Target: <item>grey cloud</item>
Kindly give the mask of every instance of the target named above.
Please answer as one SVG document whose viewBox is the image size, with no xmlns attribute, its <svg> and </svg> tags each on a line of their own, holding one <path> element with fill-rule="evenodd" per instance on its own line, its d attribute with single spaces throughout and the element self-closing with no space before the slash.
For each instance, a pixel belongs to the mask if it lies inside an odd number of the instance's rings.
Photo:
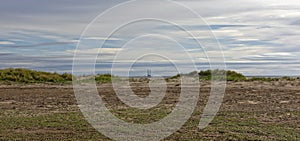
<svg viewBox="0 0 300 141">
<path fill-rule="evenodd" d="M 214 30 L 222 30 L 223 32 L 218 34 L 221 42 L 225 50 L 230 52 L 233 47 L 238 48 L 243 48 L 233 54 L 228 53 L 227 60 L 232 61 L 235 59 L 251 61 L 253 63 L 236 63 L 228 64 L 229 68 L 238 69 L 248 73 L 255 68 L 269 74 L 275 66 L 270 65 L 271 61 L 273 65 L 282 66 L 278 69 L 278 73 L 295 69 L 293 65 L 299 63 L 299 53 L 292 57 L 274 56 L 269 56 L 263 55 L 259 56 L 246 56 L 258 52 L 299 52 L 299 29 L 300 21 L 297 17 L 297 10 L 299 13 L 300 4 L 298 0 L 283 1 L 271 0 L 264 1 L 258 0 L 246 0 L 242 1 L 230 0 L 207 0 L 203 1 L 189 0 L 178 1 L 192 8 L 200 14 L 212 26 Z M 78 37 L 89 22 L 96 16 L 105 10 L 123 1 L 109 1 L 101 0 L 81 1 L 77 0 L 71 1 L 66 0 L 58 1 L 51 1 L 31 0 L 23 1 L 12 0 L 1 2 L 0 7 L 0 31 L 6 31 L 29 30 L 47 32 L 46 34 L 53 34 L 64 35 L 60 38 L 70 39 Z M 21 66 L 44 69 L 45 70 L 66 70 L 71 68 L 72 56 L 24 56 L 19 54 L 5 53 L 0 53 L 0 60 L 4 62 L 2 66 Z M 17 45 L 5 45 L 3 50 L 10 48 L 28 48 L 33 47 L 63 45 L 73 44 L 72 42 L 58 41 L 54 40 L 49 42 L 39 41 L 29 45 L 15 44 Z M 202 26 L 192 19 L 183 19 L 193 25 L 195 30 L 200 30 Z M 122 17 L 121 13 L 115 17 L 111 17 L 103 26 L 109 26 L 117 19 Z M 181 14 L 175 9 L 168 9 L 173 11 L 175 18 Z M 240 41 L 243 39 L 257 39 L 257 42 L 251 41 Z M 165 9 L 160 9 L 155 9 L 157 13 L 163 13 Z M 103 54 L 104 60 L 113 54 Z M 25 36 L 31 34 L 42 35 L 42 33 L 33 33 L 25 33 Z M 134 13 L 135 9 L 128 9 L 128 11 Z M 136 7 L 143 7 L 142 3 Z M 35 54 L 39 54 L 38 47 Z M 21 38 L 14 34 L 15 38 Z M 235 34 L 229 32 L 233 30 Z M 136 13 L 141 15 L 144 13 Z M 113 42 L 110 46 L 114 46 Z M 175 57 L 178 54 L 174 53 Z M 126 38 L 130 33 L 129 31 Z M 134 30 L 139 31 L 139 29 Z"/>
<path fill-rule="evenodd" d="M 15 53 L 0 53 L 0 57 L 13 55 Z"/>
<path fill-rule="evenodd" d="M 57 45 L 70 44 L 74 44 L 74 42 L 49 42 L 47 43 L 43 43 L 28 45 L 15 45 L 3 46 L 1 47 L 10 48 L 22 48 L 27 47 L 25 48 L 30 47 L 34 47 L 49 46 Z"/>
</svg>

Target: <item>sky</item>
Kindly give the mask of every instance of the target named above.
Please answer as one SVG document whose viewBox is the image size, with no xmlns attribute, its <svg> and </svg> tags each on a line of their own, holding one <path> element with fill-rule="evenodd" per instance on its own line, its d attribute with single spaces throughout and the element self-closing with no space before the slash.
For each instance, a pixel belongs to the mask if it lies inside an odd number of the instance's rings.
<svg viewBox="0 0 300 141">
<path fill-rule="evenodd" d="M 123 75 L 127 73 L 131 75 L 145 75 L 148 68 L 152 69 L 152 73 L 159 75 L 172 75 L 178 73 L 185 73 L 196 70 L 210 69 L 211 64 L 215 64 L 217 69 L 224 62 L 226 69 L 235 70 L 246 75 L 280 76 L 284 75 L 291 76 L 300 76 L 300 2 L 296 0 L 225 0 L 178 0 L 173 2 L 158 0 L 148 1 L 140 0 L 127 2 L 123 0 L 91 0 L 87 1 L 77 0 L 54 0 L 50 1 L 42 0 L 1 0 L 0 9 L 0 68 L 26 68 L 54 72 L 72 72 L 73 57 L 75 53 L 79 54 L 80 61 L 87 64 L 82 64 L 82 68 L 90 68 L 93 56 L 97 56 L 95 68 L 97 73 L 111 73 L 119 75 Z M 202 17 L 193 17 L 191 13 L 186 12 L 180 5 L 184 5 Z M 137 22 L 131 22 L 123 25 L 131 17 L 148 18 Z M 173 21 L 179 26 L 158 20 L 153 20 L 158 18 L 168 21 Z M 118 25 L 124 26 L 113 32 Z M 107 38 L 108 33 L 112 36 Z M 89 24 L 94 20 L 93 25 Z M 196 41 L 200 42 L 199 46 Z"/>
</svg>

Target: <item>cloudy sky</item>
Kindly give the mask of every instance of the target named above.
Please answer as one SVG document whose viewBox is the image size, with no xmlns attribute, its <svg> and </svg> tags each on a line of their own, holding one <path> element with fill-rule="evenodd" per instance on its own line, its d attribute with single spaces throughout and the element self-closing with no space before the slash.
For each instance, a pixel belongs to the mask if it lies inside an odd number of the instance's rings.
<svg viewBox="0 0 300 141">
<path fill-rule="evenodd" d="M 80 60 L 85 60 L 87 66 L 95 55 L 99 55 L 96 62 L 96 71 L 100 73 L 110 72 L 110 67 L 114 68 L 114 73 L 133 73 L 130 75 L 144 75 L 148 68 L 162 75 L 174 74 L 178 71 L 183 73 L 198 69 L 209 69 L 209 62 L 219 64 L 223 53 L 227 69 L 235 70 L 248 75 L 300 75 L 300 0 L 239 0 L 178 0 L 175 4 L 171 2 L 163 2 L 156 0 L 150 2 L 141 0 L 119 4 L 127 1 L 113 0 L 91 0 L 87 1 L 77 0 L 54 0 L 50 1 L 42 0 L 2 0 L 0 6 L 0 57 L 1 61 L 0 68 L 21 67 L 46 71 L 71 72 L 74 53 L 79 53 Z M 181 4 L 191 8 L 204 19 L 193 17 L 190 13 L 183 10 Z M 136 22 L 127 22 L 131 17 L 146 18 Z M 220 44 L 222 52 L 215 41 L 213 34 Z M 87 29 L 88 24 L 94 20 L 94 24 Z M 173 21 L 175 25 L 163 21 Z M 105 11 L 104 16 L 98 16 Z M 117 25 L 123 25 L 116 30 Z M 111 38 L 106 37 L 109 33 Z M 102 44 L 102 49 L 98 51 Z M 201 45 L 197 44 L 198 40 Z"/>
</svg>

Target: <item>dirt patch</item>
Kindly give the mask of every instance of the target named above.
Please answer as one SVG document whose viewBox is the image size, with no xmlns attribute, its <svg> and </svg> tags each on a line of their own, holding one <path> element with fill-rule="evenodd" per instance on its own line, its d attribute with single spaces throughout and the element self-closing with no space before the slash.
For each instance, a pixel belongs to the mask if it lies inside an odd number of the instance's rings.
<svg viewBox="0 0 300 141">
<path fill-rule="evenodd" d="M 300 89 L 298 81 L 268 82 L 262 82 L 228 82 L 225 96 L 221 107 L 217 117 L 205 131 L 197 131 L 197 122 L 207 101 L 211 89 L 209 82 L 201 82 L 200 95 L 198 106 L 192 120 L 187 123 L 192 123 L 193 129 L 182 129 L 165 140 L 192 140 L 205 139 L 209 140 L 246 139 L 262 139 L 288 137 L 292 139 L 300 134 Z M 36 85 L 8 86 L 2 85 L 0 88 L 0 105 L 1 119 L 8 120 L 7 125 L 8 129 L 0 129 L 0 139 L 14 138 L 15 134 L 31 140 L 30 134 L 34 134 L 37 137 L 44 138 L 43 134 L 67 134 L 72 138 L 74 137 L 84 139 L 90 139 L 86 137 L 95 134 L 100 138 L 107 139 L 97 132 L 80 116 L 80 122 L 74 119 L 74 124 L 81 124 L 69 127 L 68 125 L 73 123 L 73 120 L 68 121 L 71 122 L 63 125 L 57 124 L 68 120 L 71 117 L 64 119 L 58 119 L 44 123 L 44 121 L 32 128 L 28 129 L 21 126 L 33 117 L 52 115 L 63 113 L 80 113 L 76 101 L 73 90 L 71 85 L 60 86 L 58 85 Z M 128 110 L 128 106 L 121 102 L 115 94 L 111 84 L 102 84 L 98 86 L 99 94 L 104 100 L 110 109 L 120 115 L 124 114 L 124 110 Z M 151 114 L 162 109 L 167 111 L 172 109 L 178 101 L 180 94 L 180 86 L 177 81 L 168 85 L 165 98 L 158 106 L 144 113 L 152 121 Z M 132 91 L 142 98 L 148 96 L 150 91 L 147 83 L 139 83 L 132 84 Z M 133 122 L 140 120 L 144 120 L 142 115 L 141 117 L 127 117 L 126 120 Z M 85 122 L 84 126 L 88 126 L 88 129 L 82 128 L 81 122 Z M 271 132 L 265 132 L 265 127 L 270 127 Z M 16 118 L 21 121 L 10 120 L 10 117 Z M 253 128 L 259 128 L 253 134 Z M 264 124 L 261 128 L 258 123 Z M 52 126 L 55 128 L 47 128 L 47 126 Z M 17 122 L 22 123 L 19 127 Z M 23 122 L 23 118 L 28 118 Z M 278 133 L 274 130 L 278 128 Z M 16 117 L 22 117 L 20 120 Z M 79 136 L 74 134 L 81 134 Z"/>
</svg>

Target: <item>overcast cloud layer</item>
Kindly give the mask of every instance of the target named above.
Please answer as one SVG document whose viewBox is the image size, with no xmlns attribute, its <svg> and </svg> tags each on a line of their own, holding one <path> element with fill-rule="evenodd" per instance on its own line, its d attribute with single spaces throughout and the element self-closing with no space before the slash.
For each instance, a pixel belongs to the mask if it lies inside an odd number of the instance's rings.
<svg viewBox="0 0 300 141">
<path fill-rule="evenodd" d="M 243 0 L 239 1 L 233 0 L 178 0 L 177 2 L 181 3 L 191 8 L 203 17 L 214 33 L 222 46 L 228 69 L 233 69 L 248 75 L 300 75 L 299 69 L 300 65 L 300 4 L 299 0 L 268 0 L 264 1 L 258 0 Z M 126 1 L 94 0 L 85 1 L 77 0 L 61 0 L 57 1 L 35 0 L 11 0 L 7 1 L 1 1 L 0 8 L 0 58 L 2 62 L 0 68 L 15 67 L 22 67 L 46 71 L 71 72 L 73 55 L 76 45 L 81 34 L 87 25 L 98 15 L 104 11 L 116 5 Z M 153 24 L 149 23 L 137 24 L 127 28 L 107 41 L 97 62 L 96 68 L 99 73 L 109 72 L 112 63 L 115 55 L 120 51 L 126 50 L 124 57 L 116 62 L 119 66 L 118 71 L 123 72 L 122 64 L 132 64 L 134 59 L 129 57 L 138 54 L 144 54 L 153 50 L 160 50 L 162 54 L 167 52 L 175 57 L 171 61 L 185 68 L 186 60 L 182 52 L 188 51 L 196 61 L 196 65 L 198 69 L 209 69 L 208 61 L 203 51 L 192 44 L 193 40 L 171 26 L 163 24 Z M 166 5 L 160 5 L 160 1 L 154 1 L 157 2 L 157 7 L 147 7 L 146 3 L 140 2 L 136 4 L 136 8 L 142 8 L 152 10 L 162 15 L 167 11 L 172 11 L 174 18 L 178 19 L 182 26 L 188 26 L 191 33 L 195 34 L 200 41 L 204 43 L 212 40 L 205 36 L 208 31 L 207 25 L 199 24 L 198 19 L 180 17 L 181 12 Z M 143 75 L 147 68 L 152 68 L 154 72 L 160 73 L 163 75 L 170 75 L 177 72 L 170 62 L 157 57 L 143 58 L 132 65 L 136 75 Z M 98 42 L 106 39 L 99 31 L 92 36 L 84 38 L 91 45 L 85 50 L 77 50 L 87 55 L 82 59 L 89 59 L 89 55 L 92 55 L 98 51 Z M 130 44 L 131 48 L 121 48 L 121 45 L 132 38 L 132 35 L 142 30 L 153 35 L 146 36 Z M 180 38 L 186 50 L 181 49 L 165 37 L 157 36 L 162 33 L 175 36 Z M 122 12 L 118 15 L 115 15 L 98 26 L 112 26 L 117 19 L 122 18 Z M 214 48 L 206 50 L 207 53 L 214 54 Z M 185 72 L 192 71 L 190 67 L 186 66 Z M 128 9 L 132 14 L 137 9 Z M 144 46 L 138 50 L 131 50 L 140 46 Z M 145 13 L 135 13 L 142 16 Z M 169 71 L 165 73 L 164 69 Z"/>
</svg>

